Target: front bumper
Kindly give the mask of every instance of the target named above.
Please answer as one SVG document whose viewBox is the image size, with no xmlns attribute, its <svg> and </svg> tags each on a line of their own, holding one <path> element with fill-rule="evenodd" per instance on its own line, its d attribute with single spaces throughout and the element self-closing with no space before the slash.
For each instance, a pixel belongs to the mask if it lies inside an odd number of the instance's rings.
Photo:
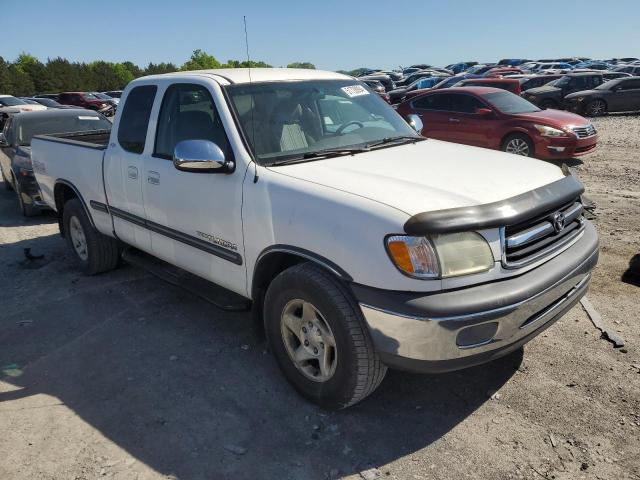
<svg viewBox="0 0 640 480">
<path fill-rule="evenodd" d="M 566 137 L 545 137 L 539 136 L 534 139 L 536 157 L 549 160 L 570 158 L 587 154 L 595 151 L 598 139 L 598 135 L 596 134 L 589 137 L 582 138 L 578 138 L 574 136 Z"/>
<path fill-rule="evenodd" d="M 594 226 L 587 221 L 585 229 L 578 241 L 568 249 L 535 269 L 517 277 L 463 289 L 432 294 L 386 291 L 358 285 L 351 286 L 359 302 L 376 348 L 384 363 L 391 367 L 420 372 L 442 372 L 460 369 L 487 362 L 512 352 L 547 328 L 566 313 L 587 291 L 591 275 L 598 258 L 598 239 Z"/>
</svg>

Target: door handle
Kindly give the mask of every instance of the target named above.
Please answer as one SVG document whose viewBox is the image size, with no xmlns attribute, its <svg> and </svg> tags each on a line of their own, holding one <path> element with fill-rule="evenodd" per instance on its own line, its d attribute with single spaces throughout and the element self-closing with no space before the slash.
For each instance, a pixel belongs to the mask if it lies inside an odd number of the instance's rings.
<svg viewBox="0 0 640 480">
<path fill-rule="evenodd" d="M 460 121 L 459 119 L 455 118 L 449 118 L 449 122 L 454 123 L 459 123 Z"/>
<path fill-rule="evenodd" d="M 133 166 L 129 166 L 128 169 L 128 177 L 131 179 L 136 180 L 138 177 L 138 170 L 137 168 Z"/>
<path fill-rule="evenodd" d="M 152 171 L 148 171 L 148 176 L 147 180 L 149 184 L 156 185 L 160 184 L 160 176 L 158 172 Z"/>
</svg>

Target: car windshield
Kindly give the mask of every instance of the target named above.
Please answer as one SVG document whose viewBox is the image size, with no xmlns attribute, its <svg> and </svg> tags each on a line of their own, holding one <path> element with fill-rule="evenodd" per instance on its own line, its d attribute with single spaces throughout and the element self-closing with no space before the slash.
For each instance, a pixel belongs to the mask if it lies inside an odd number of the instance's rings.
<svg viewBox="0 0 640 480">
<path fill-rule="evenodd" d="M 113 97 L 111 97 L 105 94 L 101 93 L 93 93 L 94 96 L 100 99 L 109 100 Z"/>
<path fill-rule="evenodd" d="M 570 82 L 572 77 L 568 76 L 564 76 L 546 85 L 552 85 L 552 86 L 561 88 L 569 85 Z"/>
<path fill-rule="evenodd" d="M 0 106 L 6 107 L 22 105 L 28 104 L 24 101 L 15 97 L 8 96 L 10 97 L 0 97 Z"/>
<path fill-rule="evenodd" d="M 85 93 L 83 94 L 84 98 L 89 99 L 99 99 L 95 94 L 91 93 Z"/>
<path fill-rule="evenodd" d="M 409 137 L 415 141 L 422 138 L 382 99 L 361 82 L 346 79 L 341 80 L 289 81 L 234 85 L 226 87 L 241 128 L 255 156 L 260 163 L 271 164 L 290 159 L 318 157 L 323 152 L 365 149 L 374 144 L 388 143 L 390 139 L 400 140 Z"/>
<path fill-rule="evenodd" d="M 44 117 L 37 115 L 21 114 L 21 117 L 16 119 L 16 144 L 24 146 L 29 146 L 34 135 L 52 134 L 78 132 L 83 132 L 99 130 L 110 130 L 112 123 L 104 117 L 89 112 L 83 113 L 70 115 L 69 114 Z"/>
<path fill-rule="evenodd" d="M 520 114 L 537 112 L 541 110 L 533 104 L 519 96 L 505 90 L 504 92 L 497 92 L 485 94 L 481 96 L 490 104 L 502 112 L 508 114 Z"/>
<path fill-rule="evenodd" d="M 33 100 L 45 106 L 51 107 L 55 107 L 60 106 L 62 105 L 56 101 L 52 99 L 46 98 L 38 98 Z"/>
</svg>

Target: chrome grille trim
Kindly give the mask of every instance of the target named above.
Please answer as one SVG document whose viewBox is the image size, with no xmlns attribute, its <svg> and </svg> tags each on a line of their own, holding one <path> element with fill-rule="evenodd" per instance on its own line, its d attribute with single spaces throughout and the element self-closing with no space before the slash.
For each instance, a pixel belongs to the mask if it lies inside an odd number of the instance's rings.
<svg viewBox="0 0 640 480">
<path fill-rule="evenodd" d="M 502 264 L 504 268 L 513 269 L 522 267 L 551 256 L 574 242 L 580 236 L 584 229 L 583 207 L 579 200 L 563 206 L 540 217 L 533 218 L 523 225 L 508 226 L 500 228 L 500 235 L 502 250 Z M 562 213 L 564 217 L 564 228 L 556 231 L 552 221 L 554 214 Z M 509 234 L 514 228 L 516 233 Z"/>
<path fill-rule="evenodd" d="M 573 127 L 572 130 L 576 135 L 579 138 L 586 138 L 595 135 L 597 132 L 595 128 L 592 124 L 590 124 L 585 127 Z"/>
</svg>

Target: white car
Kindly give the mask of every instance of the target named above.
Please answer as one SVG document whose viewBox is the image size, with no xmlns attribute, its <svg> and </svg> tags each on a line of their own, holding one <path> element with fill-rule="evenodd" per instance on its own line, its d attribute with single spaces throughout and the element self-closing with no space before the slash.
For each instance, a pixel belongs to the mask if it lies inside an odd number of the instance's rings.
<svg viewBox="0 0 640 480">
<path fill-rule="evenodd" d="M 4 111 L 9 112 L 14 112 L 19 111 L 23 112 L 30 111 L 40 111 L 48 109 L 42 105 L 38 105 L 30 104 L 20 99 L 10 95 L 0 95 L 0 112 Z"/>
<path fill-rule="evenodd" d="M 552 164 L 493 151 L 421 138 L 386 102 L 359 80 L 338 73 L 299 69 L 223 69 L 150 76 L 134 80 L 126 88 L 110 134 L 35 136 L 32 142 L 33 168 L 45 202 L 57 212 L 62 232 L 80 268 L 90 275 L 116 268 L 121 250 L 125 258 L 227 309 L 253 308 L 254 318 L 263 324 L 274 357 L 291 384 L 306 397 L 326 407 L 343 408 L 362 400 L 380 384 L 388 367 L 427 372 L 448 371 L 484 363 L 514 351 L 566 313 L 586 291 L 599 254 L 596 229 L 582 216 L 581 184 Z M 419 118 L 411 118 L 414 129 L 421 130 Z"/>
</svg>

